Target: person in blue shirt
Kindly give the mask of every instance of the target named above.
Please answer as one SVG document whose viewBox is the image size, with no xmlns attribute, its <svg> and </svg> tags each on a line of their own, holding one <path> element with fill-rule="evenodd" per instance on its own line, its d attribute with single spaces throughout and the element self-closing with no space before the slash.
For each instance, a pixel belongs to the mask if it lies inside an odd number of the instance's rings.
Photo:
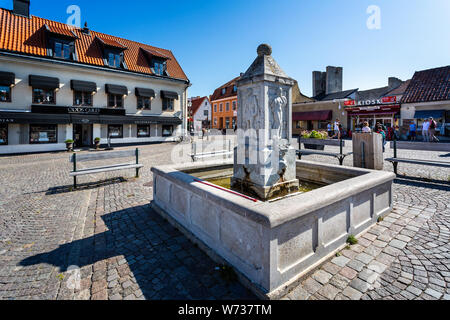
<svg viewBox="0 0 450 320">
<path fill-rule="evenodd" d="M 413 123 L 411 125 L 410 123 L 409 130 L 409 134 L 411 141 L 415 141 L 416 139 L 416 125 L 417 124 Z"/>
</svg>

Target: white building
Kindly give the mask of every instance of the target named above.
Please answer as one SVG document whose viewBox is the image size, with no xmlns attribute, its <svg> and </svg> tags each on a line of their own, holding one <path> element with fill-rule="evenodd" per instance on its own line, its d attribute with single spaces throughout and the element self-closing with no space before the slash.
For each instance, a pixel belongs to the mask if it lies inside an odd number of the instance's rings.
<svg viewBox="0 0 450 320">
<path fill-rule="evenodd" d="M 187 127 L 187 90 L 190 85 L 188 78 L 170 51 L 91 31 L 87 27 L 80 29 L 56 22 L 29 15 L 29 0 L 14 0 L 14 10 L 0 9 L 0 30 L 8 30 L 4 41 L 0 41 L 0 154 L 65 150 L 65 140 L 74 139 L 76 147 L 91 146 L 97 136 L 101 139 L 101 144 L 107 144 L 109 137 L 112 145 L 173 141 L 180 138 Z"/>
<path fill-rule="evenodd" d="M 189 99 L 189 108 L 190 112 L 189 113 L 191 118 L 194 131 L 197 134 L 201 133 L 203 128 L 208 129 L 210 128 L 212 117 L 211 111 L 212 109 L 211 103 L 208 97 L 197 97 Z"/>
</svg>

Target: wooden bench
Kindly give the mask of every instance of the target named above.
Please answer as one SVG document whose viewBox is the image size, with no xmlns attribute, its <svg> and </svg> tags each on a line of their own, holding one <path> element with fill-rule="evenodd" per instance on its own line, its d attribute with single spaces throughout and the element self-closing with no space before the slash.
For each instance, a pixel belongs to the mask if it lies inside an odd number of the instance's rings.
<svg viewBox="0 0 450 320">
<path fill-rule="evenodd" d="M 409 142 L 397 141 L 394 134 L 394 140 L 391 144 L 391 148 L 395 149 L 394 150 L 394 157 L 385 159 L 393 164 L 395 174 L 398 174 L 398 162 L 407 163 L 420 165 L 433 166 L 439 167 L 450 168 L 450 162 L 446 161 L 438 161 L 434 160 L 418 159 L 404 158 L 398 157 L 398 149 L 422 151 L 450 152 L 450 143 L 440 143 L 418 142 Z"/>
<path fill-rule="evenodd" d="M 342 166 L 344 161 L 346 157 L 353 154 L 353 152 L 347 153 L 343 153 L 343 148 L 345 145 L 345 141 L 341 139 L 340 140 L 324 139 L 303 139 L 299 136 L 299 148 L 296 152 L 298 156 L 299 160 L 301 160 L 302 155 L 314 155 L 312 154 L 318 155 L 334 157 L 338 159 L 341 166 Z M 330 146 L 340 146 L 340 153 L 321 151 L 323 150 L 311 150 L 301 149 L 302 142 L 304 144 L 309 144 L 323 146 L 329 145 Z"/>
<path fill-rule="evenodd" d="M 70 160 L 73 164 L 73 171 L 69 173 L 74 179 L 74 188 L 77 188 L 77 176 L 102 173 L 107 172 L 128 169 L 135 169 L 137 179 L 139 176 L 139 170 L 144 166 L 141 164 L 139 164 L 139 148 L 134 150 L 129 150 L 112 152 L 90 153 L 78 155 L 75 153 L 71 155 Z M 85 162 L 101 160 L 108 159 L 129 158 L 131 157 L 135 157 L 135 163 L 127 163 L 113 164 L 105 166 L 77 169 L 77 162 Z"/>
</svg>

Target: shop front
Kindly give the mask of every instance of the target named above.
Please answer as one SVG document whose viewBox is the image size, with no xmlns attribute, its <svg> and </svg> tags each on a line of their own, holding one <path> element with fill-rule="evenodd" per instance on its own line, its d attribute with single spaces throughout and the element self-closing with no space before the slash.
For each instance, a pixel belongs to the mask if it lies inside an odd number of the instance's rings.
<svg viewBox="0 0 450 320">
<path fill-rule="evenodd" d="M 370 128 L 374 129 L 376 124 L 379 123 L 383 125 L 387 130 L 387 138 L 391 140 L 394 127 L 399 125 L 401 105 L 397 103 L 397 99 L 394 95 L 393 97 L 387 97 L 380 99 L 364 101 L 360 101 L 350 100 L 345 102 L 346 111 L 348 115 L 349 127 L 352 132 L 360 132 L 364 122 L 368 122 Z"/>
<path fill-rule="evenodd" d="M 300 136 L 301 132 L 307 130 L 307 131 L 316 130 L 322 130 L 326 131 L 328 123 L 332 123 L 332 119 L 333 111 L 331 110 L 323 110 L 319 111 L 295 112 L 293 112 L 292 122 L 293 121 L 293 136 Z"/>
</svg>

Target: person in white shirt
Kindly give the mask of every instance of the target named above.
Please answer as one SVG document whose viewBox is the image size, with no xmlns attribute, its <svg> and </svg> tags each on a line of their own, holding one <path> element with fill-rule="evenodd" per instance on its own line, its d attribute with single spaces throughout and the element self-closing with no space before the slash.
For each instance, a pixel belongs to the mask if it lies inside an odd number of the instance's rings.
<svg viewBox="0 0 450 320">
<path fill-rule="evenodd" d="M 423 141 L 426 142 L 430 141 L 429 140 L 429 135 L 430 121 L 425 121 L 423 122 L 422 131 Z"/>
<path fill-rule="evenodd" d="M 362 132 L 365 133 L 371 133 L 372 131 L 369 126 L 369 124 L 367 121 L 363 123 L 363 125 Z"/>
</svg>

